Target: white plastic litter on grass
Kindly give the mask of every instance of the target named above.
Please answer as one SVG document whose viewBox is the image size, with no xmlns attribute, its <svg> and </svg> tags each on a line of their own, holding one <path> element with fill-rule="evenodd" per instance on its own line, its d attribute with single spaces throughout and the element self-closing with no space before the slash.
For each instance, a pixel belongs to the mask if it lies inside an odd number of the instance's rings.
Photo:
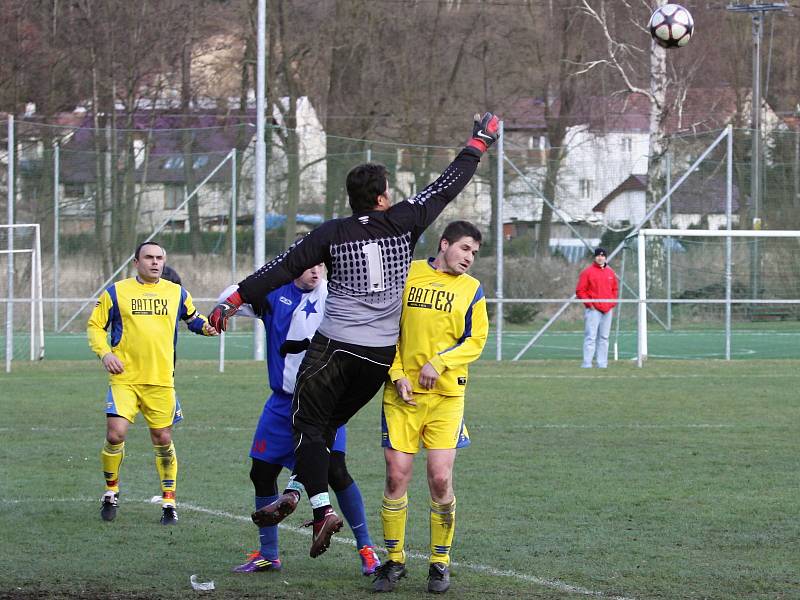
<svg viewBox="0 0 800 600">
<path fill-rule="evenodd" d="M 197 575 L 194 574 L 190 576 L 190 583 L 194 591 L 213 591 L 215 588 L 214 581 L 202 582 L 197 581 Z"/>
</svg>

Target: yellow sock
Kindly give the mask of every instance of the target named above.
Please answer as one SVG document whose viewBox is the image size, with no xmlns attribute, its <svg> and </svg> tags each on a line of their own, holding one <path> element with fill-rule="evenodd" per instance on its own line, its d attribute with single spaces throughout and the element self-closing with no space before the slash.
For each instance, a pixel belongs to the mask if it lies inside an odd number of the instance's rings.
<svg viewBox="0 0 800 600">
<path fill-rule="evenodd" d="M 396 499 L 388 499 L 384 495 L 381 510 L 381 517 L 383 526 L 384 538 L 384 544 L 388 552 L 388 559 L 400 563 L 405 563 L 404 542 L 407 516 L 408 500 L 407 493 L 400 498 Z"/>
<path fill-rule="evenodd" d="M 170 504 L 175 506 L 175 499 L 176 483 L 178 468 L 178 462 L 175 450 L 174 443 L 167 445 L 154 445 L 156 465 L 160 480 L 162 493 L 162 505 Z"/>
<path fill-rule="evenodd" d="M 450 565 L 450 556 L 449 556 L 455 529 L 455 514 L 456 500 L 455 496 L 451 502 L 444 504 L 435 503 L 432 499 L 430 502 L 430 563 L 438 562 L 446 565 Z"/>
<path fill-rule="evenodd" d="M 112 444 L 106 440 L 101 451 L 101 463 L 106 484 L 106 490 L 119 494 L 119 473 L 121 464 L 124 458 L 124 441 L 118 444 Z"/>
</svg>

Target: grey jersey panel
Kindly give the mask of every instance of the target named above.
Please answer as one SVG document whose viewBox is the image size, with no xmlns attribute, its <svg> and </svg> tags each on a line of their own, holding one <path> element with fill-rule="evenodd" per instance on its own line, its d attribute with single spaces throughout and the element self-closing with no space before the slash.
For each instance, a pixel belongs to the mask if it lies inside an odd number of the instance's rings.
<svg viewBox="0 0 800 600">
<path fill-rule="evenodd" d="M 407 232 L 401 235 L 331 245 L 331 272 L 329 276 L 329 295 L 323 320 L 318 330 L 328 337 L 345 342 L 374 347 L 394 345 L 398 337 L 402 295 L 406 277 L 413 253 L 411 234 Z M 360 219 L 369 219 L 368 215 Z"/>
</svg>

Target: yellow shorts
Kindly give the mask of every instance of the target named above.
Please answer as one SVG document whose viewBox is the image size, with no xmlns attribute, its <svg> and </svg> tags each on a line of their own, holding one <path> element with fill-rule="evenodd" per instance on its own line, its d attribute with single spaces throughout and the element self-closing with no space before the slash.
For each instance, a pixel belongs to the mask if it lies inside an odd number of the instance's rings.
<svg viewBox="0 0 800 600">
<path fill-rule="evenodd" d="M 150 429 L 159 429 L 169 427 L 183 419 L 180 405 L 173 387 L 140 384 L 111 384 L 107 393 L 105 414 L 118 415 L 133 423 L 138 412 L 141 412 Z"/>
<path fill-rule="evenodd" d="M 427 449 L 444 449 L 463 448 L 470 444 L 468 432 L 463 420 L 464 408 L 464 396 L 447 396 L 435 393 L 414 393 L 415 406 L 407 405 L 398 395 L 394 385 L 388 383 L 384 389 L 382 412 L 382 446 L 415 455 L 421 445 Z"/>
</svg>

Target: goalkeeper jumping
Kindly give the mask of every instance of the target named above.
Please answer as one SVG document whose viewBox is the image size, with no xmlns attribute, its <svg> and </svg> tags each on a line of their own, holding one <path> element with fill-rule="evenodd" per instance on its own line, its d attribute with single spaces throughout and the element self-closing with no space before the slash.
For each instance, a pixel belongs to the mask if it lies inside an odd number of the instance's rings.
<svg viewBox="0 0 800 600">
<path fill-rule="evenodd" d="M 340 530 L 344 522 L 332 508 L 328 491 L 329 453 L 337 428 L 344 424 L 380 390 L 395 356 L 403 291 L 414 248 L 423 232 L 470 181 L 481 157 L 499 136 L 499 118 L 488 112 L 481 118 L 476 116 L 471 139 L 441 175 L 418 194 L 404 202 L 392 204 L 385 166 L 371 163 L 357 166 L 348 173 L 346 184 L 352 216 L 328 221 L 290 246 L 288 250 L 239 283 L 238 290 L 214 308 L 209 317 L 210 324 L 221 332 L 241 304 L 257 301 L 276 288 L 295 279 L 311 266 L 324 262 L 329 274 L 329 291 L 322 323 L 314 336 L 299 369 L 293 401 L 293 428 L 296 444 L 296 465 L 285 491 L 274 502 L 253 513 L 253 521 L 260 526 L 276 525 L 294 511 L 304 490 L 313 508 L 313 530 L 310 554 L 314 558 L 328 549 L 332 535 Z"/>
</svg>

